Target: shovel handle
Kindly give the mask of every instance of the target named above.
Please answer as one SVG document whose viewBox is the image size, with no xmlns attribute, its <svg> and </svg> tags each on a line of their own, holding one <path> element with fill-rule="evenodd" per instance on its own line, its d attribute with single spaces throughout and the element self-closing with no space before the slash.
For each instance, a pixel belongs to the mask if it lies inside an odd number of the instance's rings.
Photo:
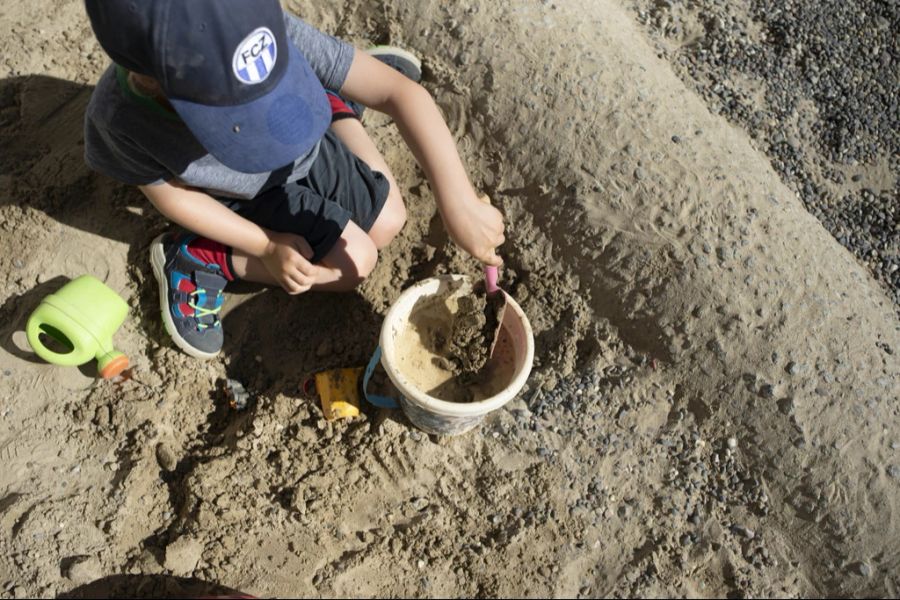
<svg viewBox="0 0 900 600">
<path fill-rule="evenodd" d="M 498 272 L 499 268 L 495 266 L 484 265 L 484 269 L 486 292 L 489 294 L 493 294 L 499 290 L 498 283 L 499 274 Z"/>
<path fill-rule="evenodd" d="M 489 294 L 496 293 L 499 289 L 498 285 L 499 275 L 499 267 L 495 266 L 485 265 L 484 270 L 486 290 Z M 491 201 L 489 196 L 485 194 L 478 199 L 485 204 L 491 205 Z"/>
</svg>

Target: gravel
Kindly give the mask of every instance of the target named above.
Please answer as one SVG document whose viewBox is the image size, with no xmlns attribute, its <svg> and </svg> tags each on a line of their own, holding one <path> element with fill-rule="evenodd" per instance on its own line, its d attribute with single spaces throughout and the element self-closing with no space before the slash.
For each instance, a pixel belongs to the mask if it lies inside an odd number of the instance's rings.
<svg viewBox="0 0 900 600">
<path fill-rule="evenodd" d="M 900 139 L 900 35 L 900 2 L 879 0 L 752 0 L 742 4 L 723 0 L 633 0 L 638 19 L 657 41 L 658 52 L 670 61 L 680 76 L 703 96 L 713 110 L 744 128 L 768 157 L 783 181 L 797 192 L 808 209 L 834 237 L 868 267 L 900 307 Z"/>
</svg>

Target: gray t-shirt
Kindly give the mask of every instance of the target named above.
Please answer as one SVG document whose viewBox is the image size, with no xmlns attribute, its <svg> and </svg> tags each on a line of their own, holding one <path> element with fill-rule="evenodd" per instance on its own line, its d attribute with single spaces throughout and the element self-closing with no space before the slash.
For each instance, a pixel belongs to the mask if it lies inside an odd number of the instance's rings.
<svg viewBox="0 0 900 600">
<path fill-rule="evenodd" d="M 245 199 L 253 198 L 272 187 L 304 178 L 318 153 L 318 144 L 292 164 L 271 172 L 248 174 L 228 168 L 207 152 L 180 119 L 151 100 L 135 95 L 127 85 L 126 72 L 113 64 L 101 77 L 93 93 L 85 114 L 85 160 L 92 169 L 125 183 L 135 185 L 155 184 L 174 179 L 186 185 L 204 190 L 213 195 Z M 351 45 L 322 33 L 298 18 L 284 13 L 288 37 L 305 57 L 325 89 L 339 90 L 344 83 L 352 61 L 354 49 Z"/>
</svg>

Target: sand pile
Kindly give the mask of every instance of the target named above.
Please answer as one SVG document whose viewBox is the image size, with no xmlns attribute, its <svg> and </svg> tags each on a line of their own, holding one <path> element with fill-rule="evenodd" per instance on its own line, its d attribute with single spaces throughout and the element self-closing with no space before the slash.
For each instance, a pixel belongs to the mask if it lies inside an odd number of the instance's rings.
<svg viewBox="0 0 900 600">
<path fill-rule="evenodd" d="M 103 61 L 77 1 L 52 4 L 12 2 L 0 8 L 4 73 L 0 88 L 0 244 L 0 387 L 0 589 L 12 596 L 180 590 L 186 576 L 261 595 L 413 595 L 896 595 L 900 545 L 895 516 L 900 510 L 898 322 L 890 302 L 869 275 L 803 208 L 743 132 L 712 115 L 655 54 L 625 11 L 609 0 L 550 3 L 353 2 L 342 8 L 289 1 L 287 5 L 320 27 L 360 44 L 394 42 L 424 55 L 425 81 L 446 114 L 476 184 L 503 208 L 508 224 L 503 285 L 524 308 L 535 330 L 537 371 L 522 396 L 471 434 L 451 439 L 430 438 L 408 427 L 401 415 L 371 412 L 352 422 L 328 423 L 300 390 L 307 375 L 324 368 L 365 364 L 376 344 L 382 316 L 403 288 L 435 273 L 481 271 L 447 242 L 423 178 L 390 122 L 370 113 L 365 123 L 393 167 L 409 208 L 409 223 L 359 294 L 289 297 L 278 290 L 238 289 L 229 301 L 223 358 L 200 364 L 175 350 L 162 332 L 146 246 L 165 226 L 138 193 L 88 173 L 81 160 L 81 115 Z M 66 280 L 89 271 L 127 298 L 133 313 L 115 340 L 135 365 L 128 379 L 101 383 L 90 369 L 58 369 L 36 362 L 22 343 L 21 324 L 38 301 Z M 215 399 L 216 380 L 240 379 L 254 399 L 239 413 Z"/>
</svg>

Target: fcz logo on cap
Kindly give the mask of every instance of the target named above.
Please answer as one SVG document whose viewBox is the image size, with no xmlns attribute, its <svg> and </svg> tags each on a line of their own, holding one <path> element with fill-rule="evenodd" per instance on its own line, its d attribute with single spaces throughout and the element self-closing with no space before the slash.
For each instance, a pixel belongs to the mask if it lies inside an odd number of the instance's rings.
<svg viewBox="0 0 900 600">
<path fill-rule="evenodd" d="M 277 46 L 272 32 L 267 28 L 261 27 L 249 34 L 237 47 L 233 56 L 233 70 L 237 78 L 243 83 L 251 85 L 260 83 L 266 79 L 274 66 L 277 56 Z"/>
</svg>

